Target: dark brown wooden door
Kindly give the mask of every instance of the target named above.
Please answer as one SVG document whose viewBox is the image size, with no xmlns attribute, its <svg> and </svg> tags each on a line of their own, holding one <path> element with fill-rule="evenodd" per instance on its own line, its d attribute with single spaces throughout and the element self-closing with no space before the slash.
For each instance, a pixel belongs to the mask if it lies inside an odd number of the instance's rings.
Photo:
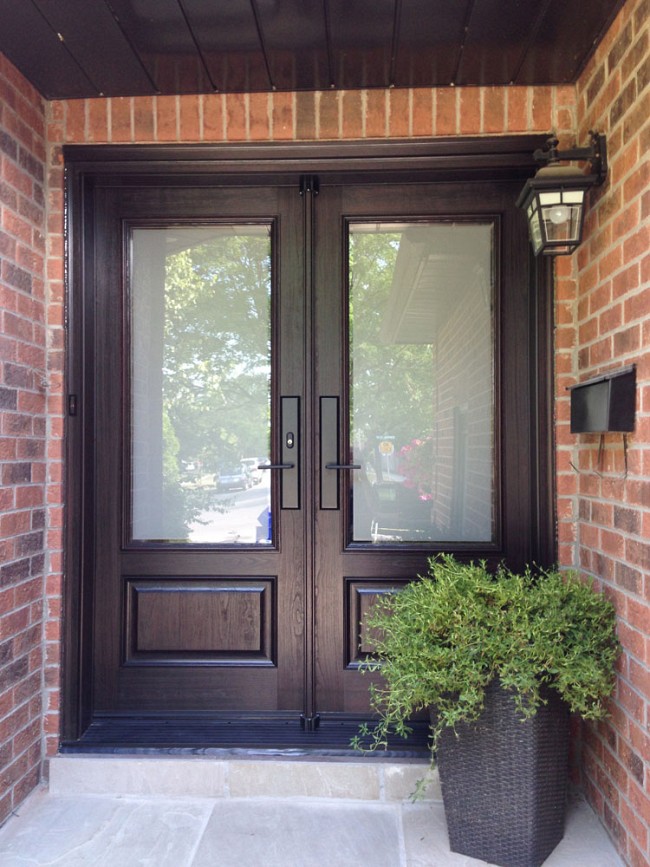
<svg viewBox="0 0 650 867">
<path fill-rule="evenodd" d="M 526 240 L 519 216 L 511 207 L 509 184 L 379 184 L 327 186 L 324 180 L 314 206 L 315 237 L 313 410 L 315 414 L 314 515 L 314 712 L 363 714 L 367 707 L 368 678 L 358 675 L 368 647 L 362 617 L 379 595 L 399 589 L 419 574 L 425 574 L 429 556 L 448 550 L 463 558 L 485 558 L 495 564 L 503 560 L 516 567 L 530 560 L 535 532 L 530 497 L 533 488 L 531 371 L 532 367 L 531 314 Z M 327 470 L 327 463 L 336 461 L 353 469 Z"/>
<path fill-rule="evenodd" d="M 304 706 L 305 535 L 306 531 L 300 478 L 305 449 L 299 424 L 305 395 L 303 348 L 305 242 L 301 200 L 295 188 L 219 185 L 206 189 L 110 189 L 96 193 L 96 276 L 93 333 L 95 425 L 93 448 L 95 513 L 93 659 L 94 715 L 105 727 L 118 718 L 139 716 L 144 740 L 157 738 L 147 729 L 180 714 L 228 725 L 234 715 L 278 713 L 299 725 Z M 288 469 L 258 469 L 264 463 L 281 464 L 287 437 L 281 442 L 283 426 L 295 436 Z M 172 741 L 185 738 L 176 727 Z"/>
<path fill-rule="evenodd" d="M 93 229 L 85 248 L 84 330 L 83 541 L 83 561 L 92 593 L 84 601 L 92 635 L 83 686 L 93 693 L 78 745 L 344 747 L 368 709 L 368 680 L 358 673 L 368 649 L 361 621 L 374 600 L 425 571 L 428 557 L 442 550 L 519 566 L 535 554 L 533 374 L 538 352 L 531 338 L 531 284 L 524 222 L 515 209 L 512 183 L 349 183 L 338 176 L 302 177 L 290 173 L 266 178 L 195 179 L 97 184 L 88 210 Z"/>
</svg>

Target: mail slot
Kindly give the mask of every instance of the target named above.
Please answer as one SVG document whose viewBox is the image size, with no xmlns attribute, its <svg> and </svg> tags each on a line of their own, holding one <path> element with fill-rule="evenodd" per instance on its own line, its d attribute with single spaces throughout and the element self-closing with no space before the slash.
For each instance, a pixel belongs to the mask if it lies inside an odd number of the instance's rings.
<svg viewBox="0 0 650 867">
<path fill-rule="evenodd" d="M 581 433 L 630 432 L 634 430 L 635 418 L 635 366 L 632 365 L 594 378 L 571 387 L 571 433 Z"/>
</svg>

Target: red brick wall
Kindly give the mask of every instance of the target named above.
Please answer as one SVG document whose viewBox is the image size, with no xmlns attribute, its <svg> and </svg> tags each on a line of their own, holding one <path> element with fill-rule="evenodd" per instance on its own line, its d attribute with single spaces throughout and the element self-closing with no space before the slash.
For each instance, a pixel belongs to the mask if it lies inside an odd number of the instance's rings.
<svg viewBox="0 0 650 867">
<path fill-rule="evenodd" d="M 575 92 L 572 86 L 561 87 L 463 88 L 285 93 L 221 94 L 52 101 L 48 106 L 48 137 L 51 144 L 75 143 L 168 143 L 292 140 L 332 140 L 538 132 L 554 129 L 568 133 L 575 128 Z"/>
<path fill-rule="evenodd" d="M 48 376 L 46 361 L 46 314 L 44 268 L 45 246 L 45 125 L 43 100 L 0 54 L 0 824 L 40 779 L 42 728 L 42 662 L 46 552 L 46 408 Z"/>
<path fill-rule="evenodd" d="M 594 193 L 585 229 L 588 239 L 573 257 L 557 261 L 557 401 L 559 550 L 561 562 L 594 577 L 614 601 L 619 617 L 619 634 L 624 648 L 610 721 L 583 729 L 583 782 L 592 803 L 630 864 L 650 864 L 650 536 L 650 87 L 650 3 L 646 0 L 629 0 L 579 80 L 577 88 L 578 144 L 586 144 L 589 128 L 607 134 L 610 168 L 606 185 Z M 564 387 L 598 373 L 635 362 L 637 368 L 636 430 L 629 436 L 627 477 L 621 435 L 606 435 L 602 466 L 598 466 L 598 436 L 569 434 L 569 401 Z"/>
</svg>

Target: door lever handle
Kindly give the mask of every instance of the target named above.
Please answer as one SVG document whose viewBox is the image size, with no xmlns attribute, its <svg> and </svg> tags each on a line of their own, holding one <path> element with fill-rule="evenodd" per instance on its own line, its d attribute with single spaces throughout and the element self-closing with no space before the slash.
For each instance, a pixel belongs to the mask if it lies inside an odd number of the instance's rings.
<svg viewBox="0 0 650 867">
<path fill-rule="evenodd" d="M 325 466 L 326 469 L 337 470 L 354 470 L 362 468 L 360 464 L 345 464 L 331 463 L 327 463 Z"/>
<path fill-rule="evenodd" d="M 257 468 L 260 470 L 266 470 L 287 469 L 291 469 L 295 467 L 295 463 L 280 463 L 278 464 L 259 464 Z"/>
</svg>

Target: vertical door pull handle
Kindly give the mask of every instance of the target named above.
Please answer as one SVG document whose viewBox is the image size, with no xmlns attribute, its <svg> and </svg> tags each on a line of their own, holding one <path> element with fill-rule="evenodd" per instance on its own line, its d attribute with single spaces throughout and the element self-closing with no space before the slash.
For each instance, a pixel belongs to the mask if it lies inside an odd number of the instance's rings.
<svg viewBox="0 0 650 867">
<path fill-rule="evenodd" d="M 283 470 L 279 477 L 280 487 L 280 505 L 282 509 L 300 509 L 300 398 L 296 396 L 282 396 L 280 403 L 280 452 L 277 456 L 280 462 L 268 465 L 269 470 Z"/>
<path fill-rule="evenodd" d="M 340 506 L 340 484 L 344 479 L 346 483 L 351 480 L 329 471 L 350 471 L 362 469 L 361 464 L 351 463 L 340 463 L 340 457 L 347 454 L 347 448 L 341 448 L 340 427 L 340 407 L 339 396 L 321 396 L 320 402 L 320 507 L 324 510 L 338 510 Z"/>
</svg>

